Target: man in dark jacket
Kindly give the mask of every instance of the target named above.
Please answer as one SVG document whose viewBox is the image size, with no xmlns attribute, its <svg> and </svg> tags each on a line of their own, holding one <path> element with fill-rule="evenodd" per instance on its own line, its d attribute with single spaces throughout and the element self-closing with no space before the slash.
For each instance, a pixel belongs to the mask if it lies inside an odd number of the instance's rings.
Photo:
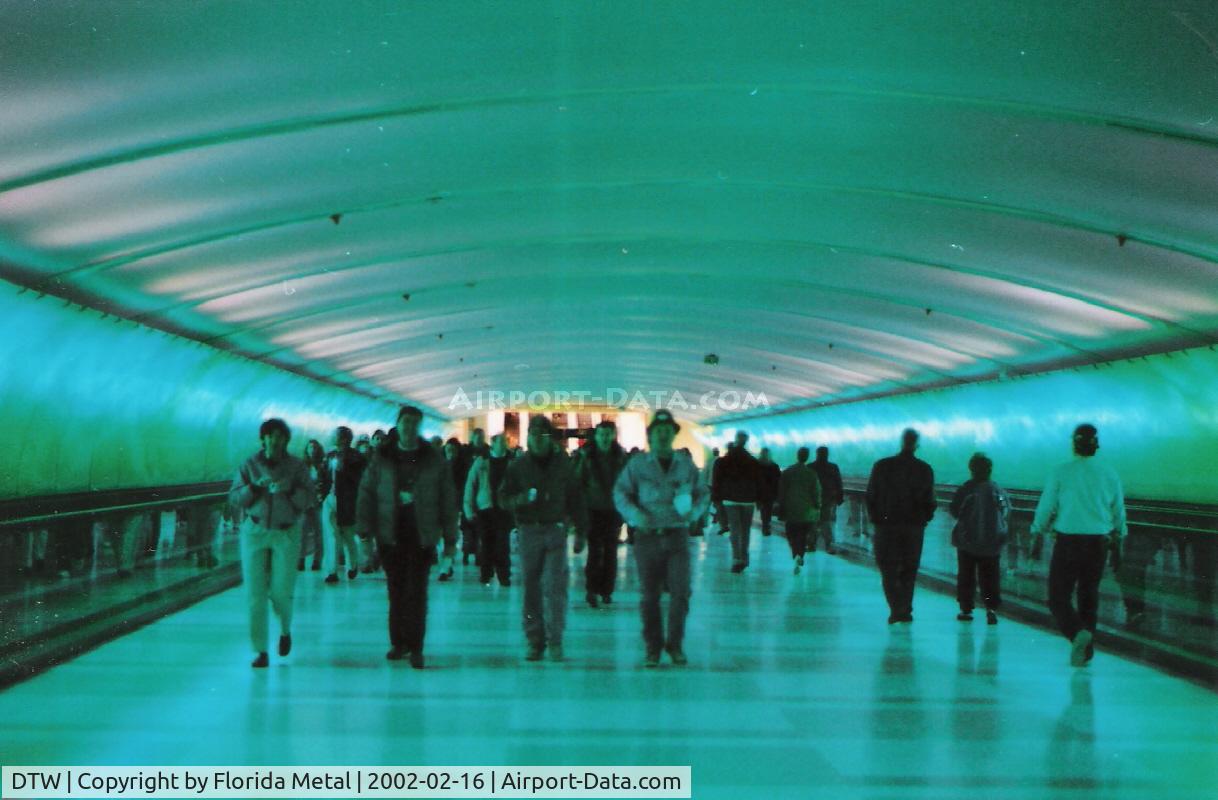
<svg viewBox="0 0 1218 800">
<path fill-rule="evenodd" d="M 759 462 L 746 449 L 749 434 L 738 430 L 734 445 L 715 464 L 712 478 L 711 497 L 713 503 L 722 504 L 731 533 L 733 560 L 732 573 L 740 573 L 748 566 L 750 535 L 753 511 L 758 498 L 758 491 L 761 478 Z"/>
<path fill-rule="evenodd" d="M 457 502 L 450 469 L 441 454 L 417 436 L 423 412 L 413 406 L 403 406 L 398 414 L 396 427 L 375 452 L 360 484 L 357 507 L 358 524 L 361 530 L 372 532 L 377 539 L 388 584 L 390 650 L 386 656 L 390 661 L 409 657 L 411 667 L 422 670 L 429 570 L 435 560 L 437 543 L 443 538 L 445 559 L 451 559 L 455 552 L 457 537 Z"/>
<path fill-rule="evenodd" d="M 353 435 L 350 428 L 341 426 L 336 429 L 334 437 L 335 447 L 327 456 L 326 467 L 332 482 L 332 490 L 326 497 L 321 510 L 324 543 L 323 552 L 324 569 L 328 573 L 324 583 L 332 585 L 338 583 L 337 556 L 339 552 L 345 553 L 348 578 L 355 579 L 360 562 L 360 555 L 357 543 L 356 506 L 359 485 L 367 462 L 352 446 Z"/>
<path fill-rule="evenodd" d="M 866 501 L 870 518 L 875 527 L 874 552 L 882 577 L 882 584 L 890 609 L 889 624 L 912 622 L 912 600 L 923 546 L 925 526 L 933 516 L 936 504 L 933 471 L 929 465 L 914 456 L 920 435 L 913 428 L 903 431 L 901 451 L 898 455 L 878 460 L 873 467 L 866 493 Z"/>
<path fill-rule="evenodd" d="M 627 454 L 616 440 L 617 430 L 614 421 L 603 421 L 596 428 L 592 442 L 580 449 L 577 463 L 580 486 L 583 492 L 589 516 L 588 541 L 588 553 L 585 571 L 586 600 L 589 606 L 596 608 L 600 601 L 610 605 L 615 586 L 617 569 L 617 548 L 622 519 L 614 506 L 613 490 L 618 477 L 626 464 Z"/>
<path fill-rule="evenodd" d="M 821 517 L 813 531 L 808 550 L 815 551 L 818 539 L 823 539 L 826 552 L 831 555 L 836 552 L 834 542 L 834 527 L 838 508 L 844 501 L 844 490 L 840 471 L 837 465 L 829 461 L 829 447 L 821 446 L 816 449 L 816 459 L 811 465 L 819 477 L 822 496 Z"/>
<path fill-rule="evenodd" d="M 285 452 L 292 433 L 283 420 L 275 418 L 262 422 L 259 433 L 262 448 L 241 465 L 230 489 L 229 498 L 231 505 L 246 512 L 240 533 L 243 581 L 246 585 L 251 643 L 257 655 L 251 666 L 258 669 L 268 667 L 268 598 L 280 623 L 279 656 L 287 656 L 291 649 L 291 626 L 297 561 L 301 545 L 299 524 L 303 513 L 315 500 L 315 489 L 303 461 Z"/>
<path fill-rule="evenodd" d="M 761 518 L 762 532 L 764 536 L 771 536 L 771 524 L 774 506 L 778 494 L 781 471 L 778 465 L 772 460 L 769 448 L 761 448 L 758 461 L 760 477 L 758 487 L 758 494 L 757 505 Z"/>
<path fill-rule="evenodd" d="M 809 453 L 808 448 L 802 446 L 797 452 L 797 463 L 781 473 L 777 502 L 794 562 L 794 573 L 798 575 L 804 564 L 804 556 L 808 535 L 821 516 L 822 492 L 817 473 L 807 464 Z"/>
<path fill-rule="evenodd" d="M 569 571 L 567 556 L 567 521 L 574 521 L 576 536 L 575 553 L 582 552 L 588 522 L 572 460 L 553 443 L 554 430 L 548 418 L 542 415 L 532 415 L 529 421 L 527 454 L 509 463 L 500 492 L 506 508 L 515 513 L 524 579 L 523 625 L 528 645 L 526 660 L 539 661 L 548 648 L 550 661 L 562 661 Z"/>
</svg>

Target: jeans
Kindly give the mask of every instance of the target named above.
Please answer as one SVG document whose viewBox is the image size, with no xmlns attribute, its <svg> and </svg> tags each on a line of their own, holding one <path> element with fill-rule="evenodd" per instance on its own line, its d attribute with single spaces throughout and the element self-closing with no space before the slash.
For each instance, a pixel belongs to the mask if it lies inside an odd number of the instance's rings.
<svg viewBox="0 0 1218 800">
<path fill-rule="evenodd" d="M 636 538 L 634 550 L 642 592 L 640 607 L 645 645 L 648 653 L 657 653 L 665 647 L 671 651 L 682 649 L 690 595 L 690 556 L 688 531 L 684 528 L 675 528 L 662 531 L 640 530 Z M 670 596 L 667 638 L 665 636 L 660 607 L 661 595 L 666 585 Z"/>
<path fill-rule="evenodd" d="M 734 564 L 748 565 L 749 561 L 750 532 L 754 508 L 753 504 L 743 505 L 725 504 L 724 508 L 731 533 L 731 540 Z"/>
<path fill-rule="evenodd" d="M 567 557 L 567 533 L 563 524 L 519 524 L 521 558 L 524 577 L 523 627 L 527 641 L 532 647 L 561 646 L 564 632 L 569 572 Z"/>
</svg>

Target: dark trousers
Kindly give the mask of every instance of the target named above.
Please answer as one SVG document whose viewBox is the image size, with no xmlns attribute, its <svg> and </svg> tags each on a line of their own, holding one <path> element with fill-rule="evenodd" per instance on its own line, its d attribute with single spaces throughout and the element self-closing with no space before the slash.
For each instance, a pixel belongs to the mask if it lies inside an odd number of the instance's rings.
<svg viewBox="0 0 1218 800">
<path fill-rule="evenodd" d="M 476 563 L 481 564 L 480 557 L 481 550 L 479 544 L 479 537 L 480 529 L 475 520 L 466 518 L 462 512 L 457 512 L 460 514 L 459 519 L 459 524 L 462 535 L 462 552 L 464 556 L 473 555 Z"/>
<path fill-rule="evenodd" d="M 892 616 L 912 615 L 912 601 L 924 540 L 924 525 L 901 525 L 875 524 L 874 553 L 881 574 L 883 588 Z"/>
<path fill-rule="evenodd" d="M 482 582 L 487 583 L 496 575 L 501 585 L 509 585 L 511 577 L 510 548 L 510 533 L 513 523 L 511 513 L 503 509 L 493 508 L 478 511 L 475 521 L 478 529 L 477 533 L 480 549 L 480 570 Z"/>
<path fill-rule="evenodd" d="M 975 555 L 962 549 L 958 549 L 957 601 L 962 611 L 969 612 L 975 607 L 975 595 L 978 581 L 985 607 L 990 610 L 995 610 L 1001 605 L 1000 575 L 999 556 L 988 557 Z"/>
<path fill-rule="evenodd" d="M 733 560 L 736 564 L 748 565 L 749 561 L 749 550 L 752 520 L 754 505 L 725 505 L 725 514 L 731 533 Z"/>
<path fill-rule="evenodd" d="M 662 531 L 640 530 L 636 537 L 634 551 L 642 592 L 640 607 L 645 645 L 649 653 L 658 653 L 663 647 L 679 651 L 682 647 L 690 595 L 690 557 L 688 532 L 683 527 Z M 667 638 L 665 635 L 660 606 L 662 594 L 666 587 L 670 595 Z"/>
<path fill-rule="evenodd" d="M 616 584 L 618 538 L 622 520 L 616 511 L 588 509 L 589 523 L 587 538 L 588 553 L 585 568 L 585 580 L 586 592 L 593 595 L 606 596 L 612 595 Z"/>
<path fill-rule="evenodd" d="M 793 556 L 797 558 L 803 556 L 806 552 L 809 533 L 813 531 L 814 523 L 808 522 L 798 522 L 790 521 L 785 523 L 786 536 Z"/>
<path fill-rule="evenodd" d="M 771 535 L 771 524 L 774 504 L 772 500 L 758 501 L 757 507 L 760 513 L 761 526 L 763 535 L 767 536 Z"/>
<path fill-rule="evenodd" d="M 1063 635 L 1072 641 L 1078 632 L 1084 628 L 1092 632 L 1096 629 L 1100 583 L 1108 550 L 1108 537 L 1104 535 L 1071 535 L 1057 534 L 1048 574 L 1049 607 Z M 1077 611 L 1074 605 L 1074 596 L 1077 590 Z"/>
<path fill-rule="evenodd" d="M 433 550 L 407 545 L 388 545 L 381 541 L 380 546 L 381 560 L 387 579 L 389 603 L 389 636 L 392 646 L 413 653 L 422 654 L 426 624 L 427 598 L 429 574 L 435 555 Z"/>
</svg>

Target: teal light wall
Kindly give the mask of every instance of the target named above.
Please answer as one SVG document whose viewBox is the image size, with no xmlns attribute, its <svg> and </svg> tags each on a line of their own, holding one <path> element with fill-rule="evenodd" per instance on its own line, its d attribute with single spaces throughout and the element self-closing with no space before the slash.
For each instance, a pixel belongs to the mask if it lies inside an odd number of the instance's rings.
<svg viewBox="0 0 1218 800">
<path fill-rule="evenodd" d="M 1218 352 L 1203 348 L 1105 365 L 834 406 L 718 425 L 714 430 L 712 445 L 728 441 L 737 427 L 752 434 L 751 445 L 770 446 L 781 465 L 792 463 L 798 446 L 828 445 L 844 476 L 866 477 L 874 460 L 897 451 L 901 430 L 913 426 L 923 434 L 920 455 L 934 467 L 938 482 L 955 483 L 967 479 L 967 459 L 979 449 L 994 458 L 996 480 L 1012 488 L 1040 489 L 1050 466 L 1071 457 L 1070 435 L 1075 425 L 1091 421 L 1100 429 L 1101 455 L 1118 468 L 1130 497 L 1206 502 L 1218 500 Z"/>
<path fill-rule="evenodd" d="M 334 426 L 345 423 L 361 433 L 391 426 L 397 407 L 148 328 L 67 305 L 59 299 L 20 292 L 9 284 L 0 284 L 0 308 L 5 334 L 0 344 L 0 413 L 5 422 L 7 458 L 0 460 L 0 498 L 87 490 L 174 484 L 226 479 L 241 460 L 256 449 L 258 424 L 268 416 L 282 416 L 293 429 L 292 451 L 298 453 L 310 437 L 328 443 Z M 425 421 L 426 433 L 439 432 L 440 420 Z"/>
</svg>

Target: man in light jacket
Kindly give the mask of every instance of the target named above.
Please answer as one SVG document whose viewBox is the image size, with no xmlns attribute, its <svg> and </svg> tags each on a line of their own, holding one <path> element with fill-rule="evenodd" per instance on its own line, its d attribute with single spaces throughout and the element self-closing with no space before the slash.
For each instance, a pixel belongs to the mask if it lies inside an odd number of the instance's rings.
<svg viewBox="0 0 1218 800">
<path fill-rule="evenodd" d="M 646 652 L 643 666 L 658 667 L 662 650 L 666 650 L 675 665 L 687 664 L 683 641 L 690 596 L 690 524 L 704 513 L 709 501 L 709 493 L 690 457 L 686 453 L 673 451 L 673 440 L 680 428 L 668 410 L 657 410 L 648 426 L 649 450 L 631 459 L 614 486 L 615 505 L 626 521 L 636 527 L 634 554 L 642 588 L 641 614 Z M 670 595 L 667 638 L 662 621 L 659 598 L 666 584 Z"/>
<path fill-rule="evenodd" d="M 1072 440 L 1075 459 L 1055 468 L 1051 473 L 1039 500 L 1031 528 L 1038 545 L 1046 531 L 1051 531 L 1055 537 L 1048 581 L 1049 607 L 1063 635 L 1072 642 L 1070 661 L 1073 666 L 1085 666 L 1093 656 L 1093 637 L 1098 616 L 1099 586 L 1108 552 L 1113 548 L 1119 554 L 1127 529 L 1123 490 L 1119 476 L 1111 466 L 1094 458 L 1099 448 L 1098 432 L 1094 425 L 1082 424 L 1075 429 Z M 1074 608 L 1074 595 L 1077 588 L 1078 609 Z"/>
<path fill-rule="evenodd" d="M 262 423 L 259 432 L 262 448 L 241 465 L 230 489 L 229 503 L 245 512 L 240 534 L 243 580 L 247 590 L 250 637 L 256 657 L 250 666 L 257 668 L 268 667 L 268 598 L 280 623 L 279 656 L 287 656 L 291 649 L 291 627 L 296 567 L 301 545 L 299 524 L 302 514 L 315 500 L 315 491 L 304 461 L 285 452 L 292 433 L 283 419 L 271 418 Z"/>
</svg>

